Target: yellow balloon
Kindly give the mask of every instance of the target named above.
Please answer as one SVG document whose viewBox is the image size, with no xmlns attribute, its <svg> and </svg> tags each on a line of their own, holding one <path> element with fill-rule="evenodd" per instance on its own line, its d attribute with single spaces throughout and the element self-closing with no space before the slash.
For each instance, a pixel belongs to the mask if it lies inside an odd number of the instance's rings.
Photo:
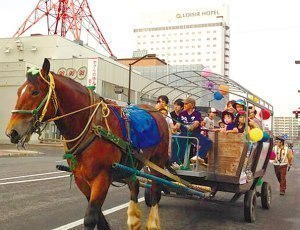
<svg viewBox="0 0 300 230">
<path fill-rule="evenodd" d="M 251 100 L 253 100 L 253 96 L 252 95 L 248 95 L 248 98 Z"/>
<path fill-rule="evenodd" d="M 254 102 L 258 103 L 259 101 L 260 100 L 256 97 L 254 97 L 253 100 Z"/>
<path fill-rule="evenodd" d="M 218 89 L 219 87 L 219 92 L 223 95 L 227 95 L 229 92 L 229 86 L 225 85 L 219 85 Z"/>
<path fill-rule="evenodd" d="M 255 129 L 251 129 L 249 132 L 249 136 L 251 140 L 255 142 L 260 141 L 263 137 L 263 132 L 262 130 L 258 128 L 253 128 Z"/>
</svg>

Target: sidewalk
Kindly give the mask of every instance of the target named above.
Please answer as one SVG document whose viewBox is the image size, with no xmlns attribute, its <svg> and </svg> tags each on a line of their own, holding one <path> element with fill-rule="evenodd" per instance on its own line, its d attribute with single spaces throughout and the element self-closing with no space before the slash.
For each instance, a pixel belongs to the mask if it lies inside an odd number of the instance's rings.
<svg viewBox="0 0 300 230">
<path fill-rule="evenodd" d="M 0 157 L 6 157 L 33 156 L 39 156 L 44 154 L 46 154 L 41 151 L 40 151 L 39 147 L 61 148 L 63 148 L 63 145 L 60 143 L 51 144 L 41 143 L 33 143 L 29 144 L 27 148 L 30 148 L 37 149 L 37 151 L 24 149 L 23 148 L 17 149 L 16 145 L 12 144 L 0 143 Z"/>
<path fill-rule="evenodd" d="M 8 157 L 25 156 L 38 156 L 44 154 L 44 153 L 37 151 L 25 150 L 21 149 L 23 150 L 11 149 L 3 149 L 5 150 L 0 150 L 0 157 Z"/>
</svg>

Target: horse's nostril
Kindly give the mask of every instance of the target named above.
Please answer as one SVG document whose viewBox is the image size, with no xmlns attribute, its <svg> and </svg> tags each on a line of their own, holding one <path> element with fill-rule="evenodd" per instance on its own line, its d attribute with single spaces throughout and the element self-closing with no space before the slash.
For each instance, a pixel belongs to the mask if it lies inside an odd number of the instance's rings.
<svg viewBox="0 0 300 230">
<path fill-rule="evenodd" d="M 18 143 L 19 139 L 19 135 L 17 131 L 13 129 L 10 133 L 10 134 L 7 135 L 10 137 L 12 143 Z"/>
</svg>

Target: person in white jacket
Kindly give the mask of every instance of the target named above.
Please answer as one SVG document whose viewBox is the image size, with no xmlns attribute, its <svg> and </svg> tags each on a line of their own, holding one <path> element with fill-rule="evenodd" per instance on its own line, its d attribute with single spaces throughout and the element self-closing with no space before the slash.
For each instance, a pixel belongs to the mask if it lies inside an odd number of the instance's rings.
<svg viewBox="0 0 300 230">
<path fill-rule="evenodd" d="M 276 137 L 276 144 L 274 148 L 274 153 L 275 151 L 276 156 L 273 163 L 274 165 L 275 173 L 279 183 L 280 183 L 280 195 L 285 195 L 286 187 L 286 176 L 287 170 L 292 164 L 293 156 L 293 152 L 288 147 L 284 145 L 284 139 L 279 137 Z"/>
</svg>

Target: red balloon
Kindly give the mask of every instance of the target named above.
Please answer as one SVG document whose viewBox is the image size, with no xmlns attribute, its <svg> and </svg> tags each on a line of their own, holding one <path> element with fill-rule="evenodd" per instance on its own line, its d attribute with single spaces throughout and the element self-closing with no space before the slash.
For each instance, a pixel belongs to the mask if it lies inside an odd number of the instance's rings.
<svg viewBox="0 0 300 230">
<path fill-rule="evenodd" d="M 265 120 L 269 119 L 271 115 L 269 111 L 267 110 L 263 110 L 265 109 L 261 110 L 260 114 L 259 114 L 262 119 Z"/>
</svg>

